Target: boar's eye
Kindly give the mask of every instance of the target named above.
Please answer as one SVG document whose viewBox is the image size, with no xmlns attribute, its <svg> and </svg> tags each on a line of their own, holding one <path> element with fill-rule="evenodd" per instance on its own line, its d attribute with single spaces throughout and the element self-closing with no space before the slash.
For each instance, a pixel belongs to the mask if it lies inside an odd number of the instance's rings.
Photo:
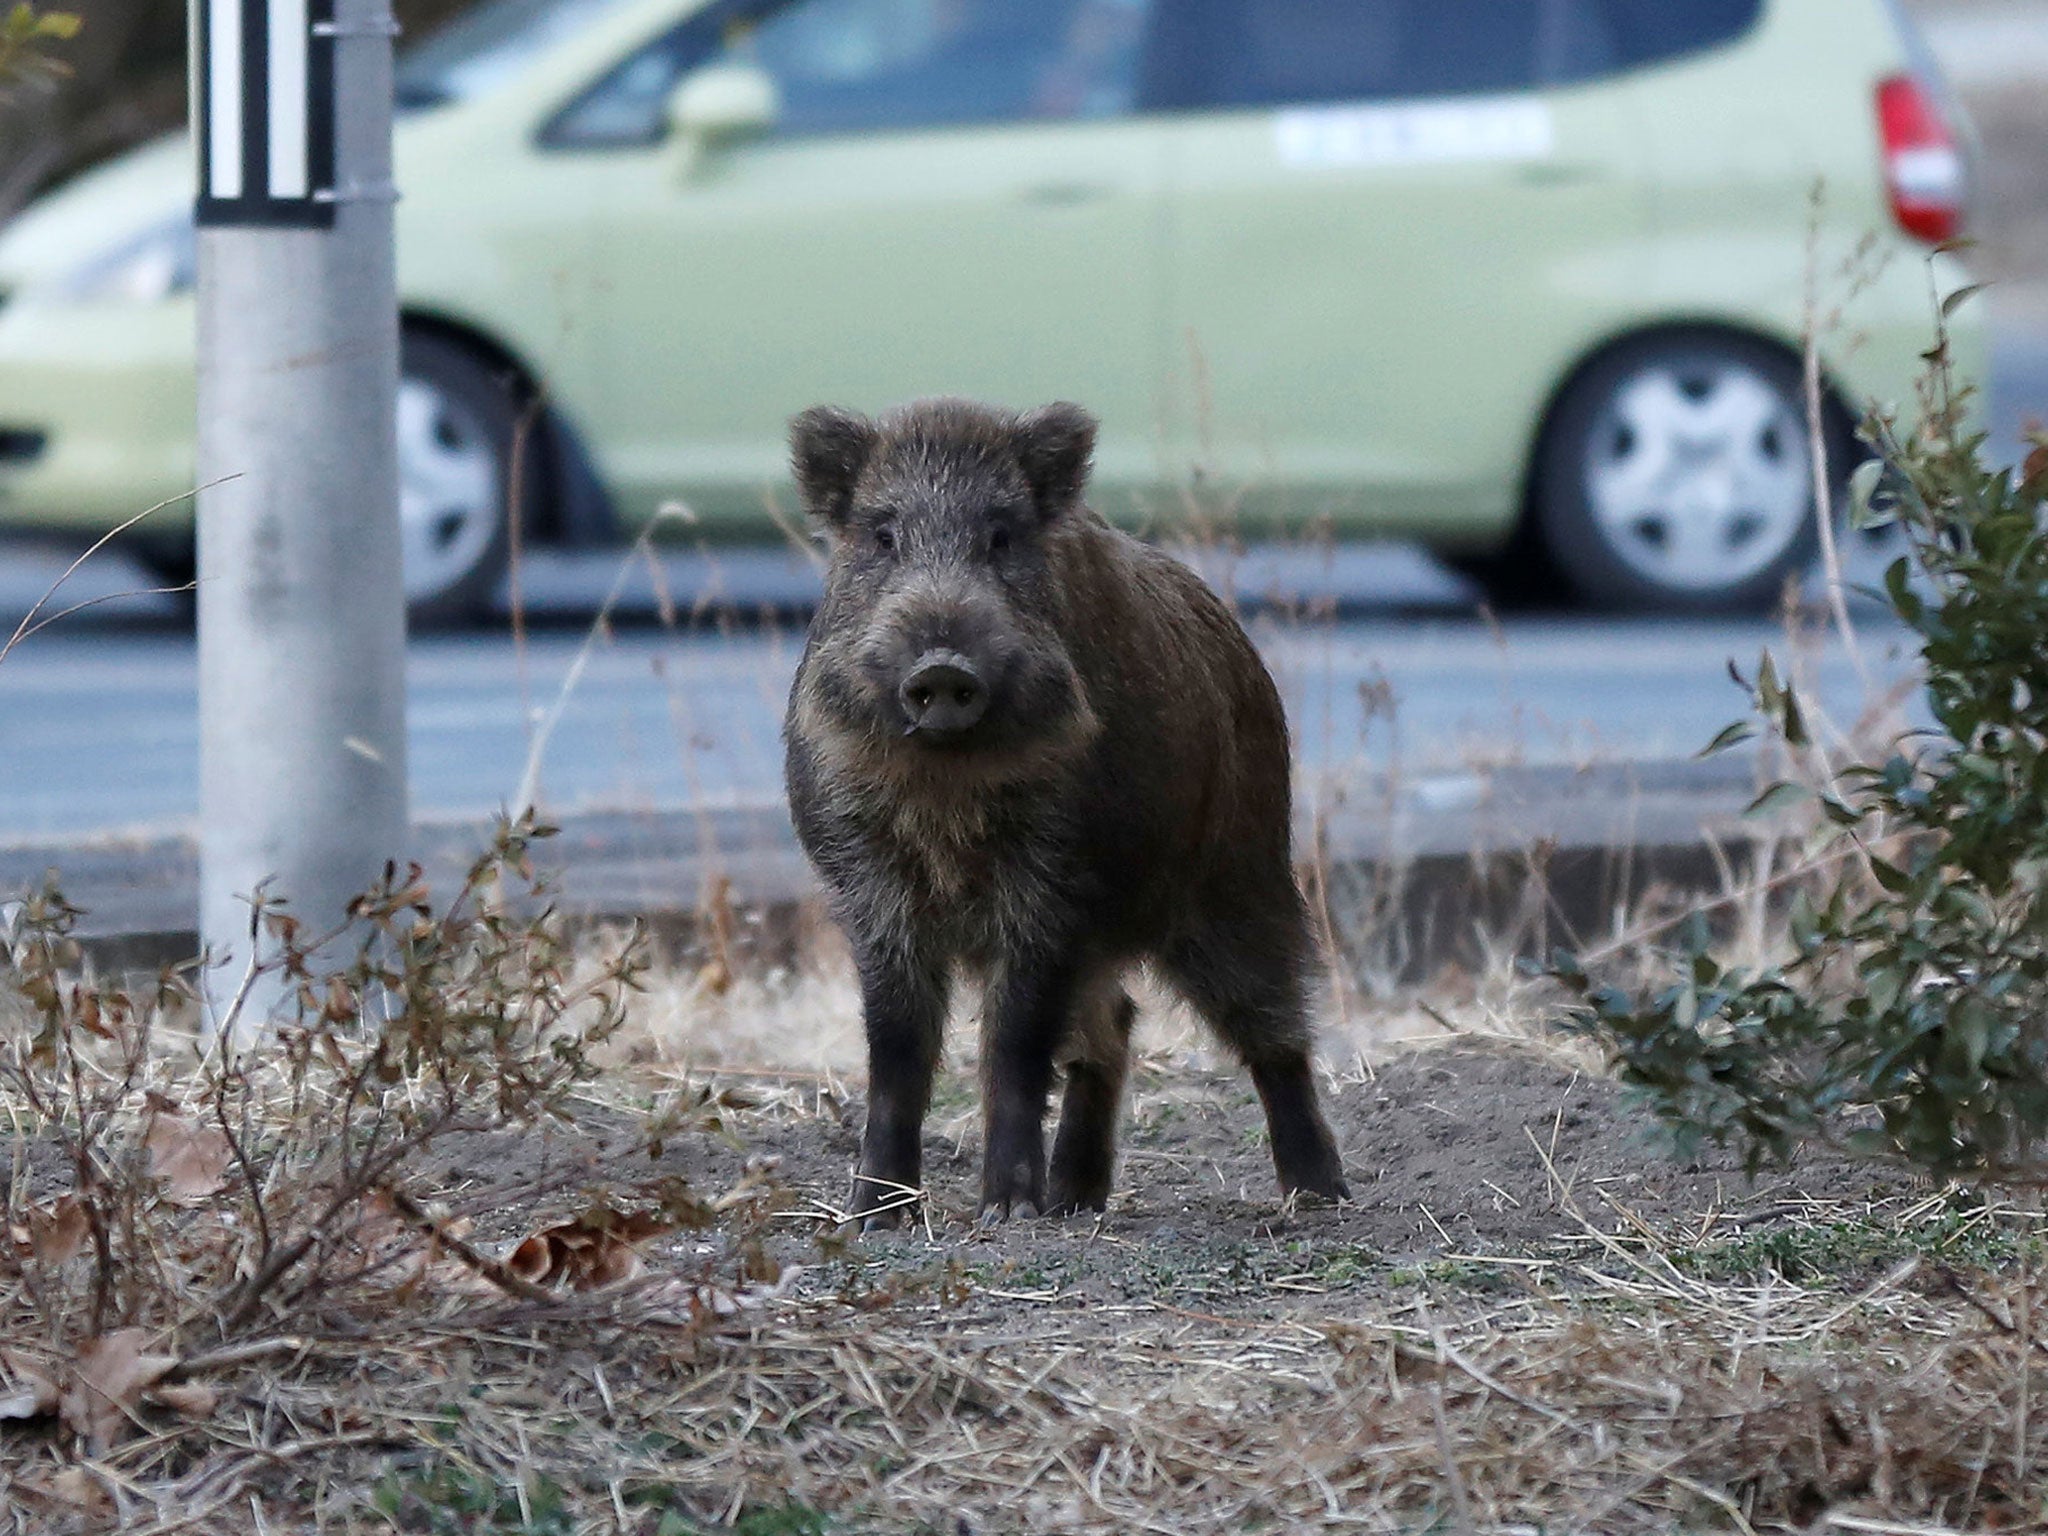
<svg viewBox="0 0 2048 1536">
<path fill-rule="evenodd" d="M 988 553 L 992 558 L 1000 556 L 1010 548 L 1012 540 L 1009 530 L 1003 526 L 998 526 L 989 533 L 987 544 Z"/>
<path fill-rule="evenodd" d="M 871 531 L 876 549 L 884 553 L 893 552 L 896 547 L 896 534 L 892 525 L 886 522 L 876 524 Z"/>
</svg>

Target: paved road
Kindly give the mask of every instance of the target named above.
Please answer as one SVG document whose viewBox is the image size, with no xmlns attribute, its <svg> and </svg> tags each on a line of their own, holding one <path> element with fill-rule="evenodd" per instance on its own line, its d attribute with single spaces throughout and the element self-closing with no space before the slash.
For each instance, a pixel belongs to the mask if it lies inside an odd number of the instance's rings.
<svg viewBox="0 0 2048 1536">
<path fill-rule="evenodd" d="M 1784 640 L 1772 625 L 1552 619 L 1515 621 L 1498 630 L 1447 603 L 1337 622 L 1256 621 L 1255 631 L 1287 694 L 1303 762 L 1311 768 L 1394 767 L 1421 774 L 1470 764 L 1595 762 L 1689 754 L 1740 711 L 1742 700 L 1723 669 Z M 544 803 L 555 811 L 771 803 L 780 796 L 777 724 L 799 639 L 796 629 L 768 624 L 733 633 L 672 631 L 652 622 L 621 628 L 596 646 L 574 690 L 563 691 L 585 636 L 569 627 L 541 630 L 521 654 L 501 635 L 421 639 L 411 648 L 409 717 L 414 812 L 424 817 L 480 817 L 515 792 L 540 719 L 561 702 L 560 720 L 541 747 Z M 195 657 L 189 634 L 174 624 L 106 624 L 40 637 L 0 665 L 0 843 L 188 827 L 197 807 Z M 1815 658 L 1822 699 L 1846 723 L 1860 711 L 1864 688 L 1838 644 Z M 1903 671 L 1890 632 L 1870 632 L 1863 648 L 1880 679 Z"/>
<path fill-rule="evenodd" d="M 1305 765 L 1331 770 L 1364 764 L 1428 773 L 1472 761 L 1576 762 L 1689 754 L 1741 708 L 1723 667 L 1782 639 L 1772 626 L 1553 618 L 1517 620 L 1496 631 L 1474 616 L 1474 590 L 1413 548 L 1370 544 L 1319 553 L 1261 551 L 1226 576 L 1241 593 L 1304 592 L 1342 599 L 1344 619 L 1292 624 L 1262 618 L 1258 635 L 1286 689 Z M 196 811 L 195 665 L 189 626 L 171 599 L 126 597 L 147 580 L 119 559 L 100 559 L 77 574 L 63 596 L 97 604 L 36 636 L 0 664 L 0 842 L 188 827 Z M 723 634 L 710 624 L 661 624 L 654 581 L 636 571 L 616 634 L 597 647 L 542 753 L 545 802 L 556 810 L 768 803 L 780 793 L 775 726 L 801 631 L 772 619 Z M 416 815 L 486 815 L 514 793 L 533 741 L 534 721 L 556 702 L 619 555 L 543 559 L 527 574 L 526 607 L 543 622 L 522 656 L 502 634 L 418 639 L 409 662 L 412 781 Z M 791 609 L 815 581 L 800 554 L 771 551 L 706 559 L 684 551 L 663 561 L 668 590 Z M 2048 417 L 2048 337 L 2010 329 L 2000 337 L 1993 384 L 1994 450 L 2011 459 L 2023 421 Z M 63 569 L 61 558 L 0 548 L 0 641 Z M 1831 713 L 1852 720 L 1866 693 L 1858 671 L 1836 645 L 1816 662 L 1822 696 Z M 1881 684 L 1902 674 L 1895 637 L 1873 627 L 1864 664 Z"/>
</svg>

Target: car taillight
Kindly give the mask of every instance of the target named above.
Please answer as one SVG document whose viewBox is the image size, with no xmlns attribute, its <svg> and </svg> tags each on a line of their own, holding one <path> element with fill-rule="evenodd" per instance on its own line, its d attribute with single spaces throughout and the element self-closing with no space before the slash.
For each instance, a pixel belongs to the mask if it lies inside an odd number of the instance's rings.
<svg viewBox="0 0 2048 1536">
<path fill-rule="evenodd" d="M 1878 84 L 1877 103 L 1889 199 L 1896 222 L 1906 233 L 1934 244 L 1953 239 L 1962 231 L 1966 180 L 1964 160 L 1956 140 L 1931 93 L 1914 77 L 1896 74 Z"/>
</svg>

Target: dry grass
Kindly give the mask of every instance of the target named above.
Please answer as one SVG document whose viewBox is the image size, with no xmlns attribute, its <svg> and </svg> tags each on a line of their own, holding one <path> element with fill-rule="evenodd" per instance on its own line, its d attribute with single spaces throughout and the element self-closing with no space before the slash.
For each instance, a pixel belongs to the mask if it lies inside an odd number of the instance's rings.
<svg viewBox="0 0 2048 1536">
<path fill-rule="evenodd" d="M 533 1115 L 458 1116 L 336 1205 L 323 1147 L 345 1099 L 415 1126 L 434 1078 L 406 1069 L 365 1098 L 347 1072 L 311 1094 L 245 1062 L 224 1128 L 268 1154 L 189 1179 L 150 1141 L 167 1105 L 190 1120 L 222 1082 L 171 1005 L 102 1124 L 122 1267 L 109 1308 L 89 1244 L 61 1236 L 74 1170 L 52 1151 L 51 1117 L 0 1081 L 16 1142 L 0 1277 L 0 1532 L 141 1531 L 787 1532 L 1826 1529 L 1899 1533 L 2044 1523 L 2043 1415 L 2032 1403 L 2039 1298 L 2031 1215 L 1893 1187 L 1857 1201 L 1795 1179 L 1755 1206 L 1642 1204 L 1612 1170 L 1585 1179 L 1558 1139 L 1572 1087 L 1599 1063 L 1543 1028 L 1548 990 L 1515 969 L 1520 932 L 1423 989 L 1352 977 L 1333 991 L 1319 1028 L 1338 1114 L 1388 1090 L 1389 1065 L 1420 1046 L 1481 1041 L 1534 1061 L 1556 1107 L 1483 1152 L 1485 1199 L 1541 1212 L 1514 1243 L 1475 1243 L 1467 1213 L 1439 1201 L 1366 1223 L 1385 1187 L 1360 1180 L 1360 1209 L 1308 1214 L 1275 1208 L 1244 1086 L 1183 1009 L 1145 997 L 1124 1183 L 1105 1220 L 974 1235 L 945 1189 L 975 1157 L 974 1031 L 965 1025 L 927 1130 L 935 1170 L 912 1238 L 851 1243 L 835 1227 L 865 1056 L 850 971 L 829 948 L 766 972 L 737 967 L 723 946 L 632 974 L 638 989 L 588 1048 L 603 1070 Z M 520 1008 L 595 996 L 619 975 L 620 935 L 570 957 L 549 938 Z M 248 1304 L 254 1210 L 319 1229 L 308 1273 Z M 1722 891 L 1738 947 L 1777 944 L 1769 848 Z M 1400 1094 L 1467 1133 L 1491 1106 L 1410 1082 Z M 1616 948 L 1632 950 L 1666 918 L 1671 892 L 1617 918 Z M 74 1057 L 88 1091 L 119 1066 L 95 1046 Z M 498 932 L 495 966 L 520 972 L 518 936 Z"/>
<path fill-rule="evenodd" d="M 126 1303 L 102 1308 L 91 1245 L 62 1236 L 74 1168 L 52 1152 L 51 1118 L 0 1081 L 16 1144 L 0 1273 L 0 1532 L 620 1532 L 1022 1532 L 1841 1530 L 1877 1533 L 2048 1526 L 2036 1218 L 1896 1184 L 1855 1196 L 1801 1177 L 1731 1202 L 1714 1179 L 1686 1186 L 1692 1202 L 1638 1198 L 1627 1174 L 1581 1168 L 1564 1137 L 1567 1099 L 1599 1063 L 1543 1029 L 1547 990 L 1515 970 L 1524 934 L 1502 935 L 1479 968 L 1414 989 L 1349 977 L 1319 1022 L 1336 1114 L 1388 1095 L 1449 1132 L 1373 1155 L 1481 1160 L 1479 1184 L 1521 1215 L 1516 1241 L 1489 1245 L 1441 1199 L 1385 1219 L 1386 1186 L 1359 1176 L 1360 1208 L 1300 1213 L 1275 1207 L 1243 1085 L 1184 1010 L 1146 997 L 1122 1187 L 1106 1219 L 973 1234 L 952 1196 L 977 1147 L 973 1030 L 965 1026 L 929 1125 L 930 1181 L 911 1237 L 852 1242 L 834 1227 L 864 1065 L 854 984 L 829 951 L 765 973 L 736 968 L 721 946 L 648 971 L 590 1053 L 605 1069 L 530 1115 L 462 1117 L 334 1206 L 321 1149 L 338 1100 L 244 1071 L 229 1130 L 271 1154 L 190 1179 L 150 1139 L 166 1104 L 190 1111 L 219 1083 L 172 1010 L 96 1135 L 110 1154 Z M 1390 1089 L 1401 1054 L 1449 1040 L 1516 1052 L 1556 1109 L 1482 1142 L 1483 1094 L 1455 1098 L 1414 1073 Z M 320 1225 L 310 1273 L 248 1299 L 254 1210 Z M 1733 944 L 1761 951 L 1778 943 L 1771 850 L 1726 872 Z M 554 947 L 526 1005 L 592 995 L 618 974 L 614 935 L 569 961 Z M 360 1101 L 410 1121 L 437 1083 L 408 1068 Z M 1666 912 L 1620 913 L 1614 945 L 1632 951 Z M 1586 1114 L 1612 1128 L 1627 1118 L 1610 1093 Z M 78 1080 L 102 1085 L 110 1063 L 88 1048 Z"/>
<path fill-rule="evenodd" d="M 11 1427 L 0 1445 L 14 1529 L 680 1531 L 752 1519 L 751 1530 L 1114 1531 L 1783 1528 L 1877 1531 L 2029 1524 L 2041 1509 L 2042 1416 L 2028 1411 L 2041 1292 L 2010 1275 L 1959 1275 L 1934 1257 L 1902 1263 L 1851 1290 L 1766 1275 L 1731 1285 L 1691 1277 L 1654 1232 L 1614 1236 L 1581 1217 L 1564 1188 L 1557 1258 L 1498 1262 L 1510 1283 L 1479 1296 L 1446 1271 L 1402 1296 L 1351 1294 L 1304 1275 L 1185 1307 L 1166 1294 L 1105 1307 L 974 1275 L 963 1249 L 912 1266 L 842 1261 L 782 1278 L 781 1295 L 735 1292 L 694 1276 L 683 1253 L 660 1254 L 651 1273 L 600 1292 L 523 1301 L 482 1286 L 423 1281 L 244 1343 L 240 1357 L 203 1373 L 223 1394 L 202 1422 L 146 1409 L 118 1444 L 81 1456 L 55 1432 Z M 33 1337 L 18 1292 L 9 1298 L 8 1336 Z M 1840 1214 L 1813 1205 L 1800 1220 L 1823 1232 Z M 1911 1213 L 1881 1209 L 1858 1217 L 1896 1223 Z"/>
<path fill-rule="evenodd" d="M 1344 1213 L 1300 1227 L 1269 1207 L 1234 1265 L 1180 1269 L 1190 1238 L 1119 1216 L 978 1242 L 939 1211 L 924 1236 L 846 1246 L 820 1214 L 830 1203 L 810 1171 L 746 1161 L 830 1133 L 852 1110 L 843 1049 L 817 1028 L 852 1012 L 843 979 L 775 977 L 710 986 L 700 970 L 655 976 L 609 1047 L 639 1060 L 575 1091 L 550 1129 L 491 1134 L 406 1170 L 406 1203 L 367 1202 L 337 1232 L 327 1282 L 225 1329 L 207 1300 L 208 1262 L 233 1249 L 245 1209 L 224 1189 L 172 1198 L 161 1177 L 130 1208 L 186 1304 L 149 1317 L 133 1347 L 174 1363 L 120 1401 L 97 1444 L 63 1411 L 0 1418 L 0 1530 L 557 1532 L 1066 1531 L 1823 1529 L 1916 1532 L 2041 1524 L 2048 1428 L 2031 1392 L 2042 1367 L 2031 1214 L 1914 1191 L 1856 1202 L 1796 1194 L 1755 1210 L 1649 1211 L 1576 1177 L 1553 1132 L 1526 1138 L 1550 1201 L 1549 1239 L 1502 1253 L 1473 1252 L 1446 1233 L 1401 1263 L 1346 1243 Z M 8 1100 L 18 1133 L 11 1258 L 0 1260 L 0 1408 L 34 1406 L 38 1379 L 76 1388 L 83 1322 L 52 1299 L 84 1297 L 88 1256 L 37 1256 L 61 1176 L 41 1163 L 20 1102 Z M 648 1146 L 667 1138 L 734 1187 L 693 1207 L 706 1226 L 652 1219 L 613 1281 L 582 1290 L 521 1281 L 518 1242 L 591 1206 L 646 1209 L 677 1176 Z M 1211 1062 L 1184 1021 L 1167 1020 L 1149 1035 L 1133 1116 L 1153 1128 L 1216 1090 Z M 1528 1030 L 1511 996 L 1456 988 L 1356 1022 L 1383 1071 L 1388 1034 L 1489 1016 L 1506 1035 Z M 190 1046 L 169 1037 L 147 1081 L 159 1096 L 189 1093 Z M 964 1077 L 933 1130 L 972 1138 Z M 1110 1287 L 1059 1279 L 1059 1262 L 1081 1252 L 1106 1269 Z M 746 1070 L 707 1074 L 720 1055 Z"/>
</svg>

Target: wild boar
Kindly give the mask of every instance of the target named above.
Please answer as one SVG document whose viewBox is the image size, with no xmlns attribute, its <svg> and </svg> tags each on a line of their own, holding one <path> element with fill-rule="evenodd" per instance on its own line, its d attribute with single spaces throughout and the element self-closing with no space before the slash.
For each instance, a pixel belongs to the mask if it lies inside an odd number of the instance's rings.
<svg viewBox="0 0 2048 1536">
<path fill-rule="evenodd" d="M 1281 1189 L 1341 1199 L 1348 1191 L 1312 1076 L 1308 996 L 1316 949 L 1290 861 L 1290 754 L 1281 697 L 1252 644 L 1223 602 L 1181 563 L 1108 525 L 1082 501 L 1097 425 L 1083 408 L 1061 402 L 1019 416 L 961 400 L 931 400 L 874 419 L 822 406 L 793 421 L 793 467 L 804 505 L 830 543 L 826 588 L 793 684 L 785 725 L 787 787 L 794 824 L 857 960 L 869 1053 L 868 1113 L 850 1213 L 889 1225 L 921 1178 L 921 1136 L 956 971 L 982 981 L 983 1219 L 1105 1208 L 1134 1012 L 1124 977 L 1142 963 L 1182 994 L 1249 1071 L 1262 1100 Z M 1064 1101 L 1047 1171 L 1043 1121 L 1057 1066 L 1065 1071 Z"/>
</svg>

